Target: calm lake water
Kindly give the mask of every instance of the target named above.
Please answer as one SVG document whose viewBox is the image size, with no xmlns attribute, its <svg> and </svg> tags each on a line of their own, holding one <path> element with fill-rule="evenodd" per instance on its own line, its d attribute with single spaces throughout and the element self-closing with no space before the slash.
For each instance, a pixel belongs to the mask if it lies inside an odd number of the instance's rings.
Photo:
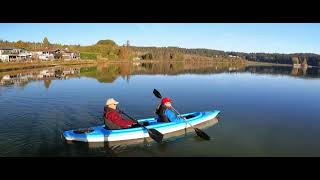
<svg viewBox="0 0 320 180">
<path fill-rule="evenodd" d="M 164 64 L 138 63 L 126 64 L 102 64 L 95 67 L 59 67 L 43 69 L 6 72 L 0 72 L 0 156 L 175 156 L 320 156 L 320 91 L 320 69 L 316 68 L 300 69 L 289 67 L 262 67 L 226 64 L 198 63 L 170 63 Z M 204 142 L 193 134 L 160 144 L 124 145 L 111 147 L 105 144 L 67 143 L 62 136 L 63 131 L 67 130 L 94 126 L 102 124 L 103 107 L 107 98 L 112 97 L 120 101 L 120 107 L 133 116 L 137 118 L 153 117 L 158 100 L 151 94 L 154 88 L 158 89 L 161 93 L 174 99 L 173 105 L 182 113 L 217 109 L 223 111 L 219 123 L 204 130 L 213 139 Z"/>
</svg>

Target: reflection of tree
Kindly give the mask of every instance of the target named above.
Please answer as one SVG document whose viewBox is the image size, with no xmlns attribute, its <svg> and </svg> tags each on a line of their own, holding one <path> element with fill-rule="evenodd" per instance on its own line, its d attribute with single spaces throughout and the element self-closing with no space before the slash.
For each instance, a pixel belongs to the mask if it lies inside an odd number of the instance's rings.
<svg viewBox="0 0 320 180">
<path fill-rule="evenodd" d="M 292 67 L 275 66 L 247 66 L 245 69 L 246 72 L 250 72 L 258 74 L 281 74 L 288 75 L 292 74 Z"/>
<path fill-rule="evenodd" d="M 28 83 L 28 81 L 23 81 L 21 82 L 17 85 L 23 89 Z"/>
<path fill-rule="evenodd" d="M 131 74 L 168 74 L 172 75 L 186 73 L 200 73 L 198 74 L 221 72 L 243 70 L 245 66 L 237 64 L 220 63 L 204 62 L 191 62 L 193 61 L 185 62 L 169 62 L 165 61 L 165 62 L 154 63 L 150 62 L 132 63 L 101 63 L 96 67 L 91 67 L 81 68 L 81 76 L 91 77 L 96 79 L 100 82 L 105 82 L 109 83 L 113 82 L 116 78 L 120 76 L 128 80 L 129 80 Z"/>
<path fill-rule="evenodd" d="M 93 67 L 81 68 L 80 71 L 81 76 L 91 77 L 96 79 L 100 82 L 110 83 L 114 81 L 121 73 L 120 67 L 118 65 L 114 64 L 105 64 L 95 67 Z"/>
<path fill-rule="evenodd" d="M 21 87 L 25 86 L 29 81 L 44 80 L 44 85 L 47 89 L 50 87 L 52 79 L 62 79 L 70 76 L 71 77 L 78 76 L 79 70 L 80 68 L 80 76 L 90 77 L 96 79 L 100 82 L 111 83 L 119 77 L 121 77 L 129 81 L 131 75 L 140 74 L 166 74 L 170 75 L 183 74 L 214 74 L 228 72 L 249 72 L 257 74 L 266 74 L 285 75 L 307 77 L 319 77 L 320 72 L 320 68 L 307 68 L 307 65 L 302 68 L 295 68 L 288 66 L 246 66 L 245 64 L 237 63 L 224 63 L 205 61 L 163 61 L 159 62 L 135 61 L 137 62 L 115 63 L 98 63 L 98 65 L 94 67 L 83 66 L 69 67 L 56 67 L 43 74 L 43 69 L 23 70 L 4 72 L 0 72 L 0 86 L 16 84 Z"/>
<path fill-rule="evenodd" d="M 47 90 L 49 88 L 51 83 L 51 79 L 45 79 L 44 82 L 44 84 Z"/>
<path fill-rule="evenodd" d="M 131 72 L 131 63 L 121 63 L 120 66 L 120 73 L 123 78 L 127 79 L 127 81 L 129 81 Z"/>
<path fill-rule="evenodd" d="M 287 75 L 305 77 L 319 77 L 319 75 L 320 73 L 318 68 L 307 68 L 306 66 L 302 68 L 298 67 L 284 66 L 247 66 L 245 70 L 246 71 L 259 74 L 268 74 L 283 75 Z"/>
<path fill-rule="evenodd" d="M 303 66 L 302 73 L 303 71 L 303 76 L 306 76 L 307 74 L 307 68 L 308 70 L 307 66 Z"/>
<path fill-rule="evenodd" d="M 119 77 L 121 77 L 129 81 L 130 75 L 139 74 L 166 74 L 170 75 L 183 74 L 212 74 L 228 72 L 250 72 L 258 74 L 282 74 L 294 76 L 317 77 L 319 73 L 318 69 L 306 68 L 302 69 L 298 68 L 275 66 L 247 66 L 241 63 L 224 63 L 205 61 L 171 61 L 151 62 L 142 61 L 131 63 L 132 62 L 122 63 L 98 63 L 98 65 L 94 67 L 83 67 L 80 69 L 80 75 L 82 76 L 94 78 L 100 82 L 111 83 Z M 71 73 L 71 76 L 79 72 L 74 72 L 69 68 L 54 68 L 53 72 L 55 75 L 54 79 L 58 78 L 59 79 L 66 77 Z M 19 77 L 19 83 L 23 82 L 22 81 L 23 77 L 29 81 L 33 79 L 39 79 L 39 69 L 33 73 L 27 72 L 23 72 L 23 76 Z M 51 80 L 46 77 L 44 78 L 40 77 L 41 80 L 44 80 L 44 84 L 47 89 L 51 86 Z M 1 72 L 0 75 L 4 75 Z"/>
<path fill-rule="evenodd" d="M 295 76 L 299 76 L 299 70 L 301 69 L 297 68 L 292 68 L 291 75 Z"/>
<path fill-rule="evenodd" d="M 292 70 L 291 74 L 295 76 L 306 76 L 308 73 L 308 68 L 292 68 Z"/>
<path fill-rule="evenodd" d="M 312 76 L 316 76 L 319 74 L 318 71 L 311 70 L 309 69 L 293 68 L 289 66 L 247 66 L 241 63 L 224 63 L 205 61 L 170 61 L 152 62 L 140 61 L 142 62 L 126 63 L 112 63 L 114 64 L 106 63 L 98 64 L 98 66 L 84 69 L 81 69 L 81 75 L 94 78 L 101 82 L 106 82 L 110 83 L 120 76 L 129 80 L 130 75 L 139 74 L 166 74 L 171 75 L 192 73 L 193 74 L 211 74 L 229 72 L 250 72 L 258 74 L 280 74 L 296 76 L 301 76 L 303 75 L 307 77 Z"/>
<path fill-rule="evenodd" d="M 133 74 L 166 74 L 173 75 L 178 74 L 193 73 L 197 74 L 216 73 L 233 71 L 237 71 L 244 70 L 245 66 L 243 64 L 229 63 L 222 63 L 203 61 L 180 61 L 178 62 L 171 62 L 149 63 L 143 63 L 142 62 L 140 66 L 137 65 L 133 67 Z"/>
</svg>

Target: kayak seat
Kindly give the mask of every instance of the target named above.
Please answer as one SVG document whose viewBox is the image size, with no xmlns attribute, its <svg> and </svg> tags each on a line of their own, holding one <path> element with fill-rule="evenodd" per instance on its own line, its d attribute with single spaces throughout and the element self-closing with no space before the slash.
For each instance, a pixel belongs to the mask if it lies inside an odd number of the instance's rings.
<svg viewBox="0 0 320 180">
<path fill-rule="evenodd" d="M 187 119 L 190 119 L 196 117 L 196 115 L 195 114 L 191 114 L 184 117 Z"/>
<path fill-rule="evenodd" d="M 190 119 L 196 117 L 200 115 L 200 113 L 196 112 L 198 113 L 187 114 L 189 115 L 183 116 L 187 119 Z"/>
</svg>

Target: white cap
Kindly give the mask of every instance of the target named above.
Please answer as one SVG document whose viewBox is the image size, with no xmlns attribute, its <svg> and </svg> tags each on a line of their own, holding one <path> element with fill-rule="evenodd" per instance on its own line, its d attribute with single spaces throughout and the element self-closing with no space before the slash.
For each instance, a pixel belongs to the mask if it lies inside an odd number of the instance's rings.
<svg viewBox="0 0 320 180">
<path fill-rule="evenodd" d="M 117 104 L 120 102 L 118 102 L 114 99 L 113 98 L 109 98 L 106 102 L 106 104 L 107 106 L 113 104 Z"/>
</svg>

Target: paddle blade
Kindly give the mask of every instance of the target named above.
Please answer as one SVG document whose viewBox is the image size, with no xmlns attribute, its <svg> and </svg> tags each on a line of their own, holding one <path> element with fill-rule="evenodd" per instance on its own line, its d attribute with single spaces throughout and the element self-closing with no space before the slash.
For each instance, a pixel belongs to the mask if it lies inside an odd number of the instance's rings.
<svg viewBox="0 0 320 180">
<path fill-rule="evenodd" d="M 158 131 L 155 129 L 148 129 L 149 136 L 153 139 L 158 143 L 160 143 L 161 142 L 163 138 L 163 134 Z"/>
<path fill-rule="evenodd" d="M 153 91 L 153 93 L 156 97 L 161 99 L 162 97 L 162 96 L 159 91 L 158 92 L 155 88 Z"/>
<path fill-rule="evenodd" d="M 210 136 L 209 136 L 205 133 L 199 129 L 198 128 L 194 128 L 197 135 L 203 139 L 208 140 L 210 140 Z"/>
</svg>

